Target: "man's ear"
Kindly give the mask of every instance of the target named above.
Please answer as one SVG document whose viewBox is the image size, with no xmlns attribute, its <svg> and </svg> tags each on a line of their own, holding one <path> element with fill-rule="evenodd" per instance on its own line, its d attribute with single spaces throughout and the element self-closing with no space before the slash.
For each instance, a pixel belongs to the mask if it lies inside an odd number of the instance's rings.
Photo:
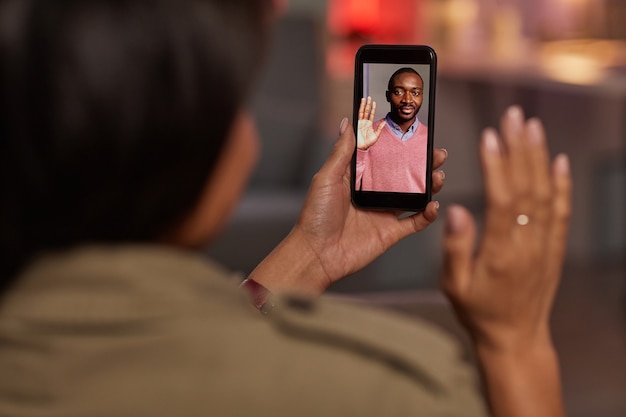
<svg viewBox="0 0 626 417">
<path fill-rule="evenodd" d="M 391 103 L 389 102 L 391 102 L 390 97 L 390 92 L 388 89 L 385 94 L 387 102 Z"/>
</svg>

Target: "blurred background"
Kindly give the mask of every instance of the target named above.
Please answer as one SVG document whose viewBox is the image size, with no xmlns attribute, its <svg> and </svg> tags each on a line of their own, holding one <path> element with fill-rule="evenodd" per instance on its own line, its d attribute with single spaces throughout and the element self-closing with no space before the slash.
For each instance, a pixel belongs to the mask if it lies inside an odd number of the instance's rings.
<svg viewBox="0 0 626 417">
<path fill-rule="evenodd" d="M 574 205 L 566 266 L 554 313 L 554 338 L 561 355 L 566 405 L 570 416 L 626 417 L 626 0 L 281 0 L 285 6 L 253 106 L 262 138 L 263 152 L 250 187 L 219 243 L 206 250 L 208 255 L 247 274 L 292 228 L 311 178 L 324 161 L 336 139 L 340 120 L 352 114 L 354 53 L 364 43 L 402 43 L 431 45 L 438 53 L 439 62 L 436 105 L 435 146 L 448 148 L 450 156 L 445 165 L 446 184 L 438 199 L 444 208 L 452 202 L 466 205 L 481 221 L 483 198 L 477 146 L 482 128 L 496 126 L 503 111 L 512 104 L 520 104 L 528 116 L 538 116 L 544 121 L 552 154 L 566 152 L 570 156 L 574 181 Z M 443 221 L 439 221 L 427 230 L 398 244 L 370 266 L 330 288 L 330 295 L 383 306 L 428 318 L 465 340 L 437 286 L 441 258 L 440 249 Z"/>
</svg>

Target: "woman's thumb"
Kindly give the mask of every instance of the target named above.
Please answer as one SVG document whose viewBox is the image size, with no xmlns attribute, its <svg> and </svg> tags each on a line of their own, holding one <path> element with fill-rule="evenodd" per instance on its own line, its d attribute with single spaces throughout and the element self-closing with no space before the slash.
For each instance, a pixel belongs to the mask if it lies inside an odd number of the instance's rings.
<svg viewBox="0 0 626 417">
<path fill-rule="evenodd" d="M 471 279 L 473 264 L 473 255 L 476 233 L 476 226 L 473 218 L 469 211 L 463 207 L 458 205 L 452 205 L 447 209 L 445 230 L 443 242 L 444 262 L 442 281 L 442 286 L 447 295 L 454 298 L 464 293 Z"/>
</svg>

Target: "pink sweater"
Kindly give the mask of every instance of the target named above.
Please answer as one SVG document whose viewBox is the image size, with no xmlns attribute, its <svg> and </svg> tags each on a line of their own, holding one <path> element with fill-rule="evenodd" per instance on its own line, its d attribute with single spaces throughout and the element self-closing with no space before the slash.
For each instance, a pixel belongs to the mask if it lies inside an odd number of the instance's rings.
<svg viewBox="0 0 626 417">
<path fill-rule="evenodd" d="M 427 163 L 427 126 L 420 122 L 418 128 L 412 137 L 404 142 L 394 134 L 388 126 L 384 127 L 377 142 L 366 151 L 357 150 L 356 173 L 356 190 L 368 191 L 402 192 L 415 193 L 425 193 L 425 183 Z M 374 130 L 383 121 L 379 120 L 374 125 Z"/>
</svg>

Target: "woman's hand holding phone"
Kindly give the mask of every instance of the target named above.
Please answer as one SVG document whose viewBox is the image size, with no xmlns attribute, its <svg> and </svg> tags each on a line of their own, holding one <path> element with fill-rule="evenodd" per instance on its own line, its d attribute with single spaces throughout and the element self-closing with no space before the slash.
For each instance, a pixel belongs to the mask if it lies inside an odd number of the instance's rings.
<svg viewBox="0 0 626 417">
<path fill-rule="evenodd" d="M 408 217 L 398 218 L 398 212 L 363 210 L 356 207 L 350 201 L 351 162 L 356 140 L 347 118 L 341 124 L 340 137 L 331 154 L 313 180 L 297 223 L 291 232 L 277 247 L 249 276 L 273 292 L 289 291 L 319 294 L 335 282 L 363 268 L 400 240 L 423 230 L 437 219 L 439 202 L 430 202 L 423 211 Z M 439 169 L 447 158 L 447 150 L 438 149 L 433 153 L 432 192 L 437 193 L 442 189 L 444 181 L 443 171 Z"/>
</svg>

